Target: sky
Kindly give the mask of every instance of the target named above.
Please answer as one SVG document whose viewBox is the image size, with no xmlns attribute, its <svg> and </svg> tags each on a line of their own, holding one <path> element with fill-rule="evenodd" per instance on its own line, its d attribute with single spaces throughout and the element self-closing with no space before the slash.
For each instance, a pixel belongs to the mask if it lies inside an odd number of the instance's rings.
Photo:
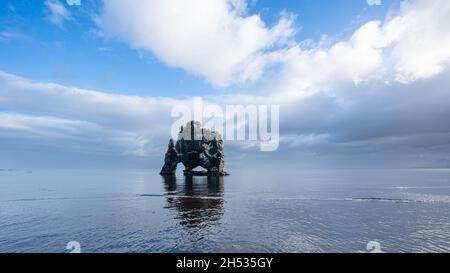
<svg viewBox="0 0 450 273">
<path fill-rule="evenodd" d="M 278 161 L 290 166 L 348 167 L 367 166 L 400 167 L 450 167 L 450 89 L 450 2 L 446 0 L 306 0 L 284 1 L 258 0 L 169 0 L 165 1 L 77 0 L 1 0 L 0 11 L 0 168 L 67 167 L 75 166 L 128 167 L 159 167 L 170 135 L 171 109 L 178 104 L 190 105 L 192 97 L 202 97 L 207 103 L 224 104 L 280 104 L 280 146 L 276 152 L 263 153 L 250 143 L 226 143 L 227 164 L 238 166 L 250 161 L 256 164 L 273 164 Z"/>
</svg>

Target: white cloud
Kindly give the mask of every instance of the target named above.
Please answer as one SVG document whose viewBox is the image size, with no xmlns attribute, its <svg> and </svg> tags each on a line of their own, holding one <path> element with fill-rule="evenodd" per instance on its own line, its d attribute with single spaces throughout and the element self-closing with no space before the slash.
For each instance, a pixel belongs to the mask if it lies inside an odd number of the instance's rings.
<svg viewBox="0 0 450 273">
<path fill-rule="evenodd" d="M 0 113 L 0 139 L 9 138 L 15 139 L 16 141 L 23 140 L 27 141 L 34 140 L 42 145 L 51 147 L 62 148 L 63 151 L 70 152 L 76 151 L 90 154 L 101 153 L 106 153 L 117 156 L 123 155 L 142 156 L 147 156 L 156 152 L 156 150 L 161 154 L 161 147 L 153 147 L 154 143 L 149 143 L 148 136 L 139 135 L 138 132 L 130 132 L 112 127 L 107 127 L 87 121 L 67 119 L 49 116 L 32 115 L 13 113 Z"/>
<path fill-rule="evenodd" d="M 450 2 L 445 0 L 428 1 L 420 0 L 421 1 L 404 2 L 399 16 L 395 17 L 384 25 L 384 31 L 388 40 L 392 40 L 393 46 L 392 56 L 396 59 L 395 69 L 397 73 L 397 79 L 406 82 L 427 78 L 439 74 L 450 62 Z"/>
<path fill-rule="evenodd" d="M 70 20 L 71 18 L 70 12 L 65 8 L 64 4 L 63 4 L 58 0 L 46 0 L 45 3 L 46 7 L 49 9 L 50 13 L 48 17 L 47 17 L 49 21 L 56 25 L 61 27 L 64 23 L 66 20 Z"/>
<path fill-rule="evenodd" d="M 328 47 L 298 44 L 292 47 L 279 52 L 276 57 L 281 64 L 281 71 L 273 81 L 278 84 L 268 86 L 273 90 L 284 93 L 288 96 L 309 94 L 326 91 L 334 93 L 344 90 L 350 85 L 358 85 L 364 83 L 374 83 L 383 84 L 396 81 L 406 84 L 436 76 L 444 70 L 450 63 L 450 2 L 443 0 L 432 1 L 420 0 L 404 1 L 397 14 L 383 22 L 377 21 L 371 21 L 358 28 L 348 40 L 340 41 Z"/>
<path fill-rule="evenodd" d="M 67 4 L 71 6 L 76 5 L 76 6 L 80 6 L 81 4 L 81 0 L 66 0 Z"/>
<path fill-rule="evenodd" d="M 181 102 L 166 98 L 147 98 L 116 95 L 100 92 L 67 87 L 51 83 L 40 83 L 32 82 L 17 76 L 0 72 L 0 107 L 5 111 L 11 112 L 18 115 L 8 115 L 4 114 L 0 117 L 4 124 L 0 128 L 23 129 L 17 132 L 28 137 L 48 135 L 48 139 L 44 142 L 51 142 L 57 136 L 60 140 L 78 138 L 84 139 L 92 144 L 87 145 L 95 150 L 99 143 L 108 143 L 117 145 L 115 152 L 119 154 L 124 154 L 146 155 L 157 149 L 159 150 L 165 146 L 168 130 L 163 130 L 170 127 L 171 122 L 170 111 L 173 104 Z M 147 142 L 155 138 L 159 141 Z M 70 150 L 70 144 L 65 148 Z"/>
<path fill-rule="evenodd" d="M 382 4 L 381 1 L 382 0 L 366 0 L 368 5 L 373 6 L 380 6 Z"/>
<path fill-rule="evenodd" d="M 430 1 L 422 0 L 404 1 L 396 14 L 383 22 L 377 21 L 368 22 L 362 26 L 347 40 L 340 41 L 329 47 L 315 46 L 305 46 L 305 42 L 295 42 L 291 36 L 295 31 L 292 26 L 293 16 L 286 14 L 282 15 L 279 22 L 271 28 L 267 27 L 258 15 L 246 15 L 246 0 L 234 1 L 226 0 L 214 1 L 198 0 L 190 2 L 178 0 L 161 1 L 141 0 L 130 3 L 123 1 L 105 1 L 98 23 L 106 34 L 123 39 L 135 48 L 152 52 L 159 59 L 170 66 L 182 68 L 190 73 L 202 76 L 218 87 L 235 83 L 256 82 L 272 64 L 280 64 L 281 69 L 280 76 L 277 80 L 283 83 L 281 89 L 290 92 L 311 93 L 327 88 L 334 89 L 336 84 L 357 84 L 372 80 L 409 82 L 434 76 L 441 72 L 450 60 L 450 2 L 445 0 Z M 276 44 L 281 45 L 275 49 L 271 47 Z"/>
<path fill-rule="evenodd" d="M 287 42 L 294 31 L 292 27 L 292 17 L 288 14 L 283 14 L 277 24 L 269 29 L 258 15 L 246 15 L 246 0 L 196 0 L 192 1 L 176 0 L 159 1 L 155 0 L 137 0 L 132 2 L 117 0 L 103 1 L 103 9 L 99 18 L 98 22 L 105 34 L 119 38 L 130 44 L 133 48 L 151 51 L 159 60 L 170 66 L 184 69 L 189 72 L 203 77 L 216 86 L 225 86 L 231 83 L 242 82 L 253 80 L 259 75 L 266 64 L 264 51 L 278 44 Z"/>
<path fill-rule="evenodd" d="M 305 48 L 299 45 L 286 50 L 278 56 L 279 61 L 283 64 L 282 68 L 275 81 L 278 85 L 270 87 L 288 96 L 306 95 L 326 91 L 335 92 L 349 85 L 356 85 L 371 79 L 380 79 L 375 73 L 383 67 L 384 57 L 382 48 L 384 45 L 380 39 L 379 22 L 369 22 L 356 31 L 348 41 L 342 41 L 335 44 L 328 48 L 315 47 L 309 48 Z"/>
</svg>

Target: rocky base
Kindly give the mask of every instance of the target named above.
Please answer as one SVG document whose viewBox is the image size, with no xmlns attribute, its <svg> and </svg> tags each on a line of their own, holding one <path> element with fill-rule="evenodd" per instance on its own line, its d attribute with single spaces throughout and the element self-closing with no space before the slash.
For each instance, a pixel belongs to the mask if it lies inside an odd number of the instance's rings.
<svg viewBox="0 0 450 273">
<path fill-rule="evenodd" d="M 171 176 L 176 175 L 176 172 L 174 171 L 164 171 L 164 170 L 160 172 L 160 175 L 167 176 Z"/>
<path fill-rule="evenodd" d="M 222 176 L 229 176 L 230 174 L 224 171 L 220 172 L 201 171 L 194 171 L 184 170 L 183 172 L 185 176 L 211 176 L 215 177 Z"/>
</svg>

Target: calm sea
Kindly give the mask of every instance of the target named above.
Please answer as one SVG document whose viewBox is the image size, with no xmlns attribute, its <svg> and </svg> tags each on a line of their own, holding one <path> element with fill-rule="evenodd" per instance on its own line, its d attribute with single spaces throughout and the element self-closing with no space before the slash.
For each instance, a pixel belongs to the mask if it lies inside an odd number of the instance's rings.
<svg viewBox="0 0 450 273">
<path fill-rule="evenodd" d="M 80 244 L 82 252 L 365 252 L 369 241 L 376 241 L 384 252 L 450 252 L 450 170 L 303 170 L 279 171 L 268 169 L 231 170 L 232 176 L 221 178 L 210 178 L 161 177 L 156 170 L 0 170 L 0 252 L 66 252 L 67 243 L 74 240 Z"/>
</svg>

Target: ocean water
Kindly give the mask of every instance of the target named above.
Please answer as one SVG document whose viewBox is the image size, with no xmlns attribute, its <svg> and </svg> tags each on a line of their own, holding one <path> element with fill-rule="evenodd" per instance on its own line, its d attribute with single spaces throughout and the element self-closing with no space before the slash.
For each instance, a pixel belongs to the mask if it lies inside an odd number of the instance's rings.
<svg viewBox="0 0 450 273">
<path fill-rule="evenodd" d="M 161 177 L 156 170 L 0 170 L 0 252 L 69 252 L 66 248 L 69 241 L 76 241 L 81 245 L 81 252 L 367 252 L 368 241 L 376 241 L 384 252 L 450 252 L 450 170 L 301 170 L 279 171 L 267 168 L 250 170 L 231 170 L 232 176 L 221 178 L 193 177 Z"/>
</svg>

